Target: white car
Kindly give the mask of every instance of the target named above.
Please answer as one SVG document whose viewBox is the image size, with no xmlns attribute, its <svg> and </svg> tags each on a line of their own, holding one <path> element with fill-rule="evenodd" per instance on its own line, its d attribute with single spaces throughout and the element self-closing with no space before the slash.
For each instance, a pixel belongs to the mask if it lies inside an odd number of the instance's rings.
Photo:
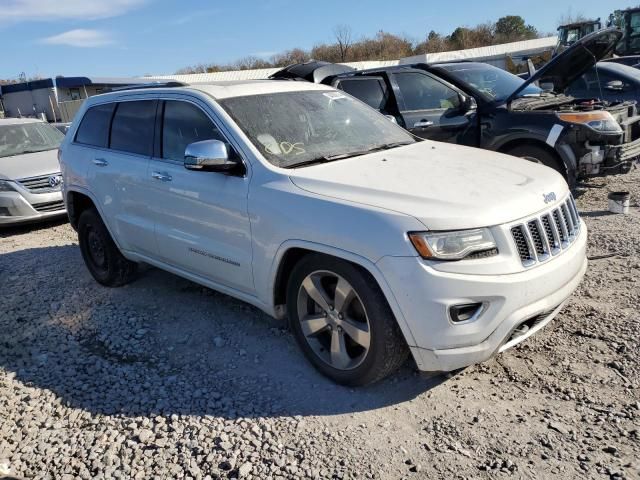
<svg viewBox="0 0 640 480">
<path fill-rule="evenodd" d="M 61 146 L 60 158 L 70 222 L 78 231 L 81 251 L 89 271 L 100 284 L 118 287 L 131 279 L 139 262 L 147 263 L 246 301 L 279 319 L 286 317 L 305 355 L 323 373 L 341 384 L 362 385 L 383 378 L 405 361 L 409 351 L 421 371 L 449 371 L 482 361 L 522 341 L 551 321 L 580 282 L 586 268 L 586 231 L 563 177 L 550 168 L 494 152 L 416 139 L 360 101 L 324 85 L 286 81 L 246 81 L 204 85 L 138 88 L 91 97 L 80 110 Z"/>
<path fill-rule="evenodd" d="M 61 191 L 61 178 L 57 156 L 57 150 L 64 136 L 59 131 L 47 123 L 34 119 L 25 119 L 9 118 L 0 120 L 0 227 L 4 226 L 49 219 L 53 217 L 65 216 L 66 212 Z"/>
</svg>

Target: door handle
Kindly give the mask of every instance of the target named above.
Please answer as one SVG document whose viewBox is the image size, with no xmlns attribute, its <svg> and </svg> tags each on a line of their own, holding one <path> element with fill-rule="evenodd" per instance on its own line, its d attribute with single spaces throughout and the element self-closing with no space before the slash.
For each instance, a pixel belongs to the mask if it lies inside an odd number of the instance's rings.
<svg viewBox="0 0 640 480">
<path fill-rule="evenodd" d="M 108 161 L 107 161 L 103 158 L 94 158 L 92 161 L 95 165 L 100 167 L 104 167 L 108 165 Z"/>
<path fill-rule="evenodd" d="M 152 174 L 152 178 L 165 182 L 168 182 L 172 180 L 172 178 L 168 173 L 164 172 L 160 172 L 154 171 Z"/>
<path fill-rule="evenodd" d="M 434 122 L 432 121 L 425 120 L 421 120 L 419 121 L 414 123 L 413 127 L 416 128 L 424 128 L 429 127 L 434 125 Z"/>
</svg>

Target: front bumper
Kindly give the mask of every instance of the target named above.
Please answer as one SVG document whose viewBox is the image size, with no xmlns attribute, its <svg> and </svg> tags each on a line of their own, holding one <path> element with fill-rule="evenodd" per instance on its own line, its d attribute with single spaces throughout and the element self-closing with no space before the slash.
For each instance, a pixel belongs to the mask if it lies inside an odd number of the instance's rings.
<svg viewBox="0 0 640 480">
<path fill-rule="evenodd" d="M 34 204 L 30 203 L 20 192 L 0 192 L 0 226 L 17 224 L 41 221 L 61 216 L 66 214 L 66 210 L 63 201 L 62 192 L 59 191 L 50 193 L 34 195 L 30 195 Z"/>
<path fill-rule="evenodd" d="M 470 275 L 444 272 L 436 270 L 417 257 L 385 257 L 378 262 L 378 266 L 385 277 L 413 336 L 414 342 L 410 347 L 419 369 L 426 371 L 450 371 L 487 360 L 499 352 L 527 338 L 548 323 L 560 310 L 563 304 L 578 286 L 586 270 L 586 227 L 583 223 L 579 236 L 574 242 L 571 248 L 549 261 L 518 273 L 503 275 Z M 453 323 L 449 315 L 449 308 L 455 304 L 482 303 L 485 307 L 480 315 L 468 322 Z M 525 323 L 531 327 L 525 334 L 514 338 L 514 331 Z"/>
</svg>

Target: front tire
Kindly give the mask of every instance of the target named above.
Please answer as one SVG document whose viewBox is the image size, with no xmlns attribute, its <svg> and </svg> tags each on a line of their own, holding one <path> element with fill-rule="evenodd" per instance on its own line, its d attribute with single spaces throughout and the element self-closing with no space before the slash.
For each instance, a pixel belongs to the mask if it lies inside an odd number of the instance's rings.
<svg viewBox="0 0 640 480">
<path fill-rule="evenodd" d="M 78 238 L 81 251 L 85 264 L 96 281 L 108 287 L 116 287 L 121 286 L 131 281 L 137 270 L 137 263 L 127 260 L 120 252 L 95 208 L 89 208 L 81 213 L 78 222 Z"/>
<path fill-rule="evenodd" d="M 348 262 L 324 255 L 314 254 L 303 258 L 295 267 L 288 282 L 287 295 L 287 309 L 291 327 L 297 341 L 308 360 L 323 374 L 340 384 L 354 386 L 373 383 L 387 376 L 404 363 L 408 355 L 406 344 L 392 312 L 381 291 L 371 275 Z"/>
<path fill-rule="evenodd" d="M 562 162 L 551 152 L 541 147 L 534 145 L 520 145 L 506 152 L 507 154 L 525 159 L 546 166 L 555 170 L 563 176 L 571 188 L 575 187 L 576 180 L 574 172 L 569 172 Z"/>
</svg>

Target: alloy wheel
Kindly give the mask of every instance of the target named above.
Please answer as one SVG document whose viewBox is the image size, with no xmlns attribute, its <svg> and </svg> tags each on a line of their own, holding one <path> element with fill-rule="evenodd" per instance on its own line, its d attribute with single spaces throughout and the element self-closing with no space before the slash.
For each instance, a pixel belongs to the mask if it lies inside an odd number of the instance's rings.
<svg viewBox="0 0 640 480">
<path fill-rule="evenodd" d="M 330 271 L 316 271 L 306 276 L 299 288 L 297 302 L 298 321 L 307 344 L 320 359 L 337 370 L 350 370 L 359 366 L 365 359 L 369 351 L 371 340 L 370 322 L 363 304 L 356 291 L 346 279 Z"/>
</svg>

